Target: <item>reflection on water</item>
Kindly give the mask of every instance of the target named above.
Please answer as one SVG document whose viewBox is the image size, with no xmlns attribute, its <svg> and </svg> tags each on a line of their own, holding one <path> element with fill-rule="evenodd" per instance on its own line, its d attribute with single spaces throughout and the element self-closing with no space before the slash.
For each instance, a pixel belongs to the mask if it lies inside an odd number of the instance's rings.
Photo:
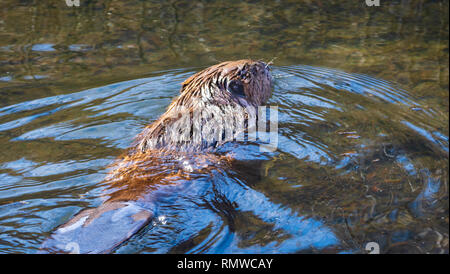
<svg viewBox="0 0 450 274">
<path fill-rule="evenodd" d="M 430 110 L 419 104 L 407 92 L 390 83 L 368 76 L 309 66 L 287 66 L 274 69 L 275 92 L 269 104 L 279 106 L 279 150 L 273 153 L 261 153 L 258 146 L 249 144 L 227 144 L 220 150 L 222 154 L 234 152 L 238 161 L 232 170 L 222 170 L 184 184 L 183 188 L 163 186 L 157 191 L 165 194 L 158 205 L 157 216 L 152 225 L 117 252 L 250 252 L 361 252 L 364 242 L 378 241 L 386 252 L 401 245 L 410 245 L 420 251 L 440 252 L 446 248 L 440 241 L 422 247 L 422 233 L 443 240 L 447 210 L 447 177 L 448 137 L 433 125 L 439 124 Z M 4 251 L 21 251 L 34 250 L 42 239 L 56 226 L 65 221 L 82 208 L 99 205 L 105 168 L 123 148 L 127 147 L 147 121 L 156 119 L 177 92 L 177 85 L 192 72 L 188 70 L 175 70 L 156 74 L 150 77 L 118 83 L 75 93 L 40 99 L 0 108 L 0 129 L 8 143 L 4 150 L 10 159 L 21 158 L 3 162 L 1 186 L 3 245 Z"/>
<path fill-rule="evenodd" d="M 276 56 L 274 71 L 275 85 L 270 104 L 279 106 L 279 143 L 277 152 L 263 154 L 255 144 L 227 144 L 218 153 L 232 153 L 237 160 L 232 169 L 219 170 L 178 187 L 164 186 L 157 190 L 164 194 L 158 203 L 157 216 L 150 225 L 115 252 L 122 253 L 257 253 L 364 252 L 365 243 L 378 242 L 382 252 L 403 253 L 448 252 L 448 1 L 392 1 L 377 8 L 367 8 L 361 3 L 336 1 L 247 3 L 235 2 L 180 2 L 126 1 L 81 1 L 81 8 L 67 8 L 62 1 L 28 3 L 5 0 L 0 11 L 0 210 L 0 253 L 33 253 L 54 228 L 70 219 L 78 210 L 99 205 L 107 166 L 127 147 L 144 126 L 159 116 L 178 92 L 181 82 L 200 68 L 223 60 L 247 57 L 269 60 Z"/>
</svg>

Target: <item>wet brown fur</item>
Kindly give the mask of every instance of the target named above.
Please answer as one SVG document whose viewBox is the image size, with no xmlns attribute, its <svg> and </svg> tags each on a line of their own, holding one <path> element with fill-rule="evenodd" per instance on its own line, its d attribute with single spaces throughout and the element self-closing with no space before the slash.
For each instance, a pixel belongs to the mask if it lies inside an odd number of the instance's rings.
<svg viewBox="0 0 450 274">
<path fill-rule="evenodd" d="M 220 166 L 228 166 L 232 158 L 204 152 L 212 147 L 204 147 L 200 140 L 190 140 L 181 142 L 173 139 L 173 133 L 177 131 L 175 123 L 184 115 L 193 119 L 193 113 L 197 110 L 207 111 L 214 108 L 213 114 L 226 120 L 242 109 L 246 110 L 245 115 L 255 110 L 257 106 L 264 104 L 270 96 L 272 85 L 271 78 L 268 66 L 262 62 L 249 60 L 240 60 L 217 64 L 195 74 L 183 82 L 179 97 L 175 98 L 162 116 L 153 123 L 147 126 L 137 137 L 133 145 L 111 166 L 112 170 L 107 177 L 106 181 L 110 187 L 108 201 L 127 201 L 143 198 L 155 185 L 174 184 L 184 180 L 190 180 L 202 173 L 206 173 Z M 239 81 L 243 84 L 245 97 L 237 96 L 231 92 L 227 86 L 232 81 Z M 221 144 L 215 144 L 215 148 Z"/>
</svg>

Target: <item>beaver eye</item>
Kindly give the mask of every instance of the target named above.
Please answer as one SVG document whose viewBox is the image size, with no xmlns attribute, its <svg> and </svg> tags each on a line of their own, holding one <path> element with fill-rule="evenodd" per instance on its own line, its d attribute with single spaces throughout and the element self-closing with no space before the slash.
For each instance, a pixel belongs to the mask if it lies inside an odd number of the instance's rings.
<svg viewBox="0 0 450 274">
<path fill-rule="evenodd" d="M 228 86 L 228 90 L 232 93 L 238 96 L 245 97 L 244 88 L 243 84 L 240 81 L 236 80 L 231 80 Z"/>
</svg>

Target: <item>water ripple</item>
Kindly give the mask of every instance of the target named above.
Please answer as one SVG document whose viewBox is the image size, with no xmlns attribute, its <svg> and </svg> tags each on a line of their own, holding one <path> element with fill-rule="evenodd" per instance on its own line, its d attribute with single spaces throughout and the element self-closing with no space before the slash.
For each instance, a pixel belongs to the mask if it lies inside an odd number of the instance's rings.
<svg viewBox="0 0 450 274">
<path fill-rule="evenodd" d="M 232 155 L 236 161 L 233 169 L 217 171 L 191 181 L 181 181 L 172 186 L 161 186 L 155 191 L 160 197 L 156 219 L 145 230 L 116 251 L 120 253 L 255 253 L 335 252 L 363 252 L 363 242 L 374 241 L 387 244 L 391 240 L 417 242 L 417 235 L 429 227 L 443 234 L 440 219 L 444 214 L 448 195 L 445 191 L 448 162 L 448 133 L 444 130 L 449 119 L 429 106 L 425 106 L 398 85 L 366 75 L 325 68 L 299 65 L 274 68 L 275 88 L 269 104 L 279 106 L 279 140 L 277 152 L 261 152 L 256 144 L 226 144 L 216 153 Z M 155 73 L 145 78 L 121 82 L 73 93 L 38 99 L 0 108 L 0 141 L 6 153 L 0 157 L 0 230 L 2 234 L 1 252 L 33 252 L 49 232 L 81 209 L 99 205 L 104 187 L 101 182 L 107 172 L 107 166 L 145 125 L 158 118 L 179 90 L 180 82 L 193 73 L 192 69 L 181 69 Z M 71 50 L 81 50 L 85 45 L 72 46 Z M 46 50 L 52 47 L 43 45 L 35 49 Z M 433 220 L 424 222 L 425 217 Z"/>
</svg>

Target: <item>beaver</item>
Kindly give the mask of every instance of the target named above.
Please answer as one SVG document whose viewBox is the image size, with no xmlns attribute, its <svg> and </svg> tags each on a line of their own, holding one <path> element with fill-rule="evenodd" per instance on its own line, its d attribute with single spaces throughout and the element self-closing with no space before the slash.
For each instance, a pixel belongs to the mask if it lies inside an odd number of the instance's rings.
<svg viewBox="0 0 450 274">
<path fill-rule="evenodd" d="M 144 128 L 129 148 L 110 166 L 111 170 L 104 181 L 107 186 L 104 196 L 104 201 L 99 207 L 82 210 L 66 223 L 58 227 L 41 246 L 40 253 L 108 253 L 112 251 L 149 223 L 155 215 L 155 205 L 157 201 L 156 190 L 162 186 L 181 184 L 186 181 L 194 180 L 197 176 L 227 165 L 233 160 L 230 156 L 221 156 L 213 152 L 227 142 L 239 140 L 249 129 L 249 120 L 257 119 L 257 107 L 265 104 L 271 95 L 273 86 L 270 66 L 264 62 L 245 59 L 243 60 L 223 62 L 205 69 L 191 76 L 182 83 L 180 95 L 171 102 L 166 111 L 159 119 Z"/>
</svg>

